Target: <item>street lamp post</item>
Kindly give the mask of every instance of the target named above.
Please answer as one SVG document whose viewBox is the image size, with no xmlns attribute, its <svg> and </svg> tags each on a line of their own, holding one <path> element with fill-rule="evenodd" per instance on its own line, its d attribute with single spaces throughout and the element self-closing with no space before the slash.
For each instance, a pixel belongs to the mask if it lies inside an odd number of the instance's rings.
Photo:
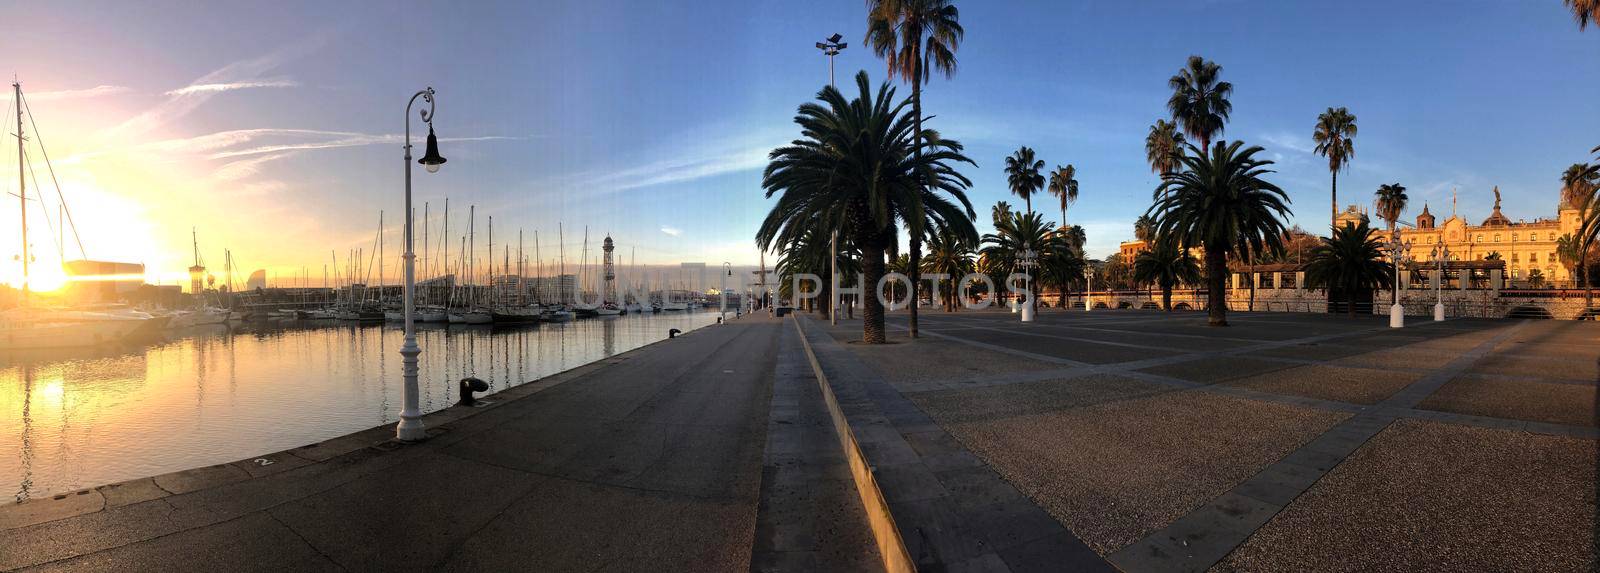
<svg viewBox="0 0 1600 573">
<path fill-rule="evenodd" d="M 1444 311 L 1444 306 L 1442 302 L 1442 285 L 1444 277 L 1444 263 L 1449 258 L 1448 248 L 1443 243 L 1433 249 L 1432 255 L 1434 259 L 1436 276 L 1434 283 L 1435 288 L 1436 302 L 1433 309 L 1434 322 L 1445 320 Z"/>
<path fill-rule="evenodd" d="M 830 264 L 829 313 L 831 325 L 837 325 L 837 316 L 840 306 L 840 297 L 838 293 L 838 253 L 837 246 L 838 230 L 834 229 L 831 233 L 830 240 Z M 816 47 L 828 57 L 829 63 L 829 85 L 834 86 L 834 59 L 841 51 L 847 47 L 847 43 L 841 42 L 842 36 L 836 33 L 822 41 L 816 43 Z"/>
<path fill-rule="evenodd" d="M 720 279 L 719 298 L 719 310 L 720 318 L 724 320 L 727 308 L 727 278 L 732 276 L 731 271 L 731 264 L 728 262 L 723 262 L 724 272 Z"/>
<path fill-rule="evenodd" d="M 1407 255 L 1410 245 L 1400 240 L 1398 234 L 1391 237 L 1389 244 L 1390 255 L 1394 266 L 1393 286 L 1394 302 L 1390 310 L 1390 328 L 1402 328 L 1404 324 L 1404 310 L 1399 293 L 1400 277 L 1403 265 L 1408 262 Z"/>
<path fill-rule="evenodd" d="M 420 117 L 429 127 L 424 156 L 418 160 L 432 174 L 447 160 L 438 154 L 437 140 L 432 128 L 435 105 L 433 88 L 428 87 L 413 96 L 407 104 L 404 153 L 405 175 L 405 211 L 408 215 L 404 232 L 406 250 L 403 256 L 405 267 L 405 281 L 403 297 L 404 329 L 404 341 L 400 351 L 403 358 L 403 405 L 396 431 L 396 438 L 402 441 L 416 441 L 426 439 L 426 434 L 419 405 L 418 374 L 418 357 L 420 349 L 416 341 L 414 293 L 415 289 L 412 204 L 411 177 L 411 168 L 410 112 L 416 100 L 420 97 L 429 105 L 428 110 L 419 110 Z"/>
<path fill-rule="evenodd" d="M 823 52 L 829 59 L 829 80 L 830 86 L 834 85 L 834 57 L 847 47 L 847 43 L 841 42 L 842 36 L 836 33 L 822 41 L 815 44 L 817 48 Z"/>
<path fill-rule="evenodd" d="M 1084 273 L 1086 284 L 1084 308 L 1085 311 L 1092 311 L 1092 281 L 1095 273 L 1094 268 L 1086 266 Z"/>
<path fill-rule="evenodd" d="M 1033 269 L 1038 266 L 1037 259 L 1038 253 L 1030 248 L 1024 250 L 1022 260 L 1020 264 L 1025 270 L 1024 276 L 1025 284 L 1024 290 L 1027 296 L 1027 302 L 1021 307 L 1021 322 L 1034 322 L 1035 314 L 1035 294 L 1032 290 L 1031 275 Z"/>
</svg>

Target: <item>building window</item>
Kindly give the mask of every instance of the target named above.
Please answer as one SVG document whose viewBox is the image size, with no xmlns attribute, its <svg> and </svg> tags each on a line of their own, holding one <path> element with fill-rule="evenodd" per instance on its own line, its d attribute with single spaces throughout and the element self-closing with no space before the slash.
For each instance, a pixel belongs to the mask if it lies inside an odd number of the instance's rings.
<svg viewBox="0 0 1600 573">
<path fill-rule="evenodd" d="M 1435 242 L 1435 237 L 1431 236 L 1427 239 L 1429 244 L 1434 244 Z"/>
<path fill-rule="evenodd" d="M 1537 253 L 1530 253 L 1529 257 L 1528 262 L 1533 263 L 1537 263 L 1538 261 Z"/>
<path fill-rule="evenodd" d="M 1514 263 L 1519 261 L 1519 257 L 1518 253 L 1513 252 L 1515 253 L 1512 253 L 1510 261 Z"/>
<path fill-rule="evenodd" d="M 1514 267 L 1511 271 L 1511 279 L 1520 279 L 1520 273 L 1519 269 Z"/>
<path fill-rule="evenodd" d="M 1501 241 L 1501 235 L 1497 233 L 1493 235 L 1493 241 L 1497 243 Z"/>
<path fill-rule="evenodd" d="M 1548 232 L 1548 240 L 1551 241 L 1555 241 L 1557 240 L 1556 235 L 1554 232 L 1550 232 L 1549 234 Z"/>
<path fill-rule="evenodd" d="M 1512 232 L 1510 237 L 1513 242 L 1517 241 L 1518 239 L 1518 234 L 1514 232 Z"/>
<path fill-rule="evenodd" d="M 1475 242 L 1483 242 L 1484 238 L 1485 237 L 1481 234 L 1477 234 Z"/>
</svg>

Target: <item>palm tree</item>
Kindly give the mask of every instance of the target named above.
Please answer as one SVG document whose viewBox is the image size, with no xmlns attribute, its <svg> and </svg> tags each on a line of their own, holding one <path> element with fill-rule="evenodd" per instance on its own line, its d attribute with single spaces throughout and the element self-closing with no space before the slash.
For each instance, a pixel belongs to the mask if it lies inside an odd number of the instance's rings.
<svg viewBox="0 0 1600 573">
<path fill-rule="evenodd" d="M 955 169 L 959 163 L 971 164 L 958 142 L 915 130 L 914 120 L 906 111 L 909 101 L 896 101 L 894 89 L 885 81 L 874 95 L 866 72 L 856 74 L 857 96 L 849 101 L 833 85 L 822 88 L 817 101 L 800 105 L 795 119 L 803 137 L 770 152 L 762 183 L 768 197 L 779 196 L 755 237 L 762 249 L 797 241 L 810 226 L 848 232 L 861 254 L 865 285 L 875 285 L 884 274 L 884 253 L 895 240 L 898 221 L 912 214 L 966 230 L 975 215 L 964 193 L 972 182 Z M 883 306 L 877 296 L 865 296 L 863 312 L 863 340 L 869 343 L 885 342 Z"/>
<path fill-rule="evenodd" d="M 1059 234 L 1053 231 L 1054 223 L 1044 221 L 1042 214 L 1028 213 L 1024 214 L 1014 213 L 997 225 L 994 233 L 984 235 L 981 240 L 987 245 L 982 250 L 984 255 L 1000 262 L 1007 275 L 1018 270 L 1026 251 L 1033 250 L 1041 262 L 1054 252 L 1065 248 Z M 1030 284 L 1029 288 L 1035 292 L 1039 290 L 1036 284 Z M 1030 296 L 1028 303 L 1034 304 L 1034 297 Z M 1036 273 L 1029 272 L 1030 278 Z M 1002 283 L 999 288 L 1006 287 Z"/>
<path fill-rule="evenodd" d="M 964 30 L 959 22 L 959 11 L 950 0 L 869 0 L 867 42 L 878 56 L 885 59 L 890 77 L 910 81 L 912 88 L 912 111 L 915 121 L 916 133 L 924 133 L 921 96 L 922 88 L 935 70 L 949 79 L 957 68 L 955 53 L 964 36 Z M 911 339 L 918 337 L 918 308 L 916 303 L 920 279 L 918 271 L 925 221 L 919 216 L 913 216 L 907 226 L 912 267 L 910 275 L 912 303 L 910 307 L 909 331 Z"/>
<path fill-rule="evenodd" d="M 1574 238 L 1573 250 L 1579 254 L 1576 258 L 1576 273 L 1578 280 L 1577 287 L 1585 289 L 1585 307 L 1590 306 L 1590 297 L 1588 293 L 1587 264 L 1588 257 L 1583 255 L 1597 240 L 1596 231 L 1600 229 L 1600 219 L 1594 216 L 1600 209 L 1595 209 L 1600 200 L 1596 193 L 1600 188 L 1600 164 L 1588 164 L 1578 163 L 1568 167 L 1562 175 L 1562 206 L 1579 210 L 1580 224 L 1579 232 Z M 1593 151 L 1600 152 L 1600 146 Z"/>
<path fill-rule="evenodd" d="M 1346 296 L 1348 315 L 1353 318 L 1356 314 L 1357 291 L 1377 289 L 1393 280 L 1391 268 L 1383 259 L 1383 243 L 1374 236 L 1368 223 L 1364 221 L 1358 225 L 1348 224 L 1334 230 L 1331 237 L 1322 239 L 1322 244 L 1312 251 L 1311 258 L 1306 267 L 1306 282 L 1308 287 L 1327 289 L 1331 299 L 1334 289 L 1342 290 Z"/>
<path fill-rule="evenodd" d="M 1148 214 L 1141 214 L 1135 222 L 1134 227 L 1135 238 L 1148 244 L 1153 241 L 1154 236 L 1155 222 Z"/>
<path fill-rule="evenodd" d="M 1169 313 L 1172 309 L 1171 299 L 1173 289 L 1176 285 L 1185 283 L 1192 284 L 1198 283 L 1201 278 L 1199 262 L 1188 250 L 1180 247 L 1176 240 L 1157 240 L 1147 249 L 1140 251 L 1133 262 L 1133 279 L 1139 283 L 1156 284 L 1162 291 L 1162 308 Z"/>
<path fill-rule="evenodd" d="M 1085 230 L 1079 225 L 1063 226 L 1057 231 L 1061 236 L 1062 244 L 1073 251 L 1080 256 L 1082 256 L 1086 238 Z"/>
<path fill-rule="evenodd" d="M 1146 158 L 1151 166 L 1153 172 L 1160 174 L 1170 173 L 1178 168 L 1179 164 L 1174 155 L 1182 153 L 1185 140 L 1183 133 L 1179 132 L 1176 123 L 1170 123 L 1164 120 L 1158 120 L 1151 126 L 1145 141 Z"/>
<path fill-rule="evenodd" d="M 1395 231 L 1397 222 L 1408 204 L 1408 198 L 1406 194 L 1406 188 L 1398 183 L 1380 185 L 1376 192 L 1375 206 L 1378 216 L 1387 222 L 1388 229 L 1392 236 Z"/>
<path fill-rule="evenodd" d="M 1075 178 L 1076 171 L 1074 166 L 1070 164 L 1064 167 L 1058 166 L 1051 172 L 1047 189 L 1049 193 L 1059 199 L 1062 215 L 1061 224 L 1066 226 L 1066 211 L 1069 204 L 1076 201 L 1079 189 L 1078 182 Z"/>
<path fill-rule="evenodd" d="M 997 227 L 1003 221 L 1014 212 L 1008 202 L 1004 201 L 998 201 L 991 209 L 992 224 Z"/>
<path fill-rule="evenodd" d="M 1354 155 L 1352 138 L 1357 134 L 1356 117 L 1343 107 L 1337 109 L 1330 107 L 1318 117 L 1313 136 L 1315 144 L 1314 152 L 1328 159 L 1330 171 L 1332 175 L 1332 203 L 1330 226 L 1336 225 L 1338 212 L 1337 187 L 1337 173 L 1346 167 Z"/>
<path fill-rule="evenodd" d="M 1586 29 L 1590 22 L 1600 22 L 1600 0 L 1564 0 L 1564 3 L 1574 12 L 1574 17 L 1579 24 L 1581 31 Z"/>
<path fill-rule="evenodd" d="M 1165 176 L 1157 191 L 1158 198 L 1147 212 L 1156 220 L 1156 236 L 1176 241 L 1185 250 L 1198 246 L 1204 247 L 1208 289 L 1209 324 L 1226 327 L 1226 296 L 1227 260 L 1230 255 L 1245 261 L 1260 251 L 1281 252 L 1281 238 L 1285 232 L 1284 218 L 1290 215 L 1289 197 L 1278 187 L 1262 178 L 1273 171 L 1264 168 L 1274 162 L 1254 158 L 1263 149 L 1257 145 L 1241 149 L 1242 142 L 1222 142 L 1207 155 L 1191 144 L 1186 144 L 1190 153 L 1181 156 L 1182 170 Z"/>
<path fill-rule="evenodd" d="M 1047 280 L 1058 289 L 1058 308 L 1065 308 L 1068 289 L 1084 277 L 1084 271 L 1088 263 L 1080 251 L 1069 247 L 1067 248 L 1053 248 L 1041 256 L 1041 271 L 1043 278 Z M 1069 241 L 1069 238 L 1063 238 L 1063 242 Z"/>
<path fill-rule="evenodd" d="M 1201 154 L 1208 152 L 1212 138 L 1222 133 L 1231 113 L 1232 83 L 1219 81 L 1221 66 L 1197 55 L 1191 55 L 1182 69 L 1169 79 L 1169 87 L 1174 91 L 1168 103 L 1168 109 L 1174 120 L 1182 125 L 1184 133 L 1191 139 L 1198 139 L 1201 143 Z"/>
<path fill-rule="evenodd" d="M 948 275 L 945 281 L 948 285 L 942 301 L 946 312 L 956 311 L 959 306 L 957 297 L 961 279 L 974 270 L 974 262 L 976 237 L 964 237 L 948 228 L 941 228 L 929 236 L 927 256 L 922 259 L 922 271 L 930 273 Z"/>
<path fill-rule="evenodd" d="M 1041 172 L 1044 167 L 1044 161 L 1035 159 L 1035 152 L 1031 148 L 1024 146 L 1005 159 L 1005 169 L 1008 185 L 1012 193 L 1025 200 L 1025 212 L 1031 214 L 1031 196 L 1044 186 L 1045 180 Z"/>
<path fill-rule="evenodd" d="M 1407 205 L 1408 199 L 1405 187 L 1397 183 L 1380 185 L 1375 194 L 1375 209 L 1379 217 L 1386 221 L 1389 236 L 1395 236 L 1397 221 Z M 1398 290 L 1393 290 L 1391 304 L 1398 303 Z"/>
</svg>

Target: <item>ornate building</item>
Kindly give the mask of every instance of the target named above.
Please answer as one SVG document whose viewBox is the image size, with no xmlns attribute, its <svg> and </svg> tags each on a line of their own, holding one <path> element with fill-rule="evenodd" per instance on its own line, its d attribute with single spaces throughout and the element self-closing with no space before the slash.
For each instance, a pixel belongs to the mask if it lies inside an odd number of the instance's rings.
<svg viewBox="0 0 1600 573">
<path fill-rule="evenodd" d="M 1513 221 L 1502 213 L 1500 192 L 1496 186 L 1493 212 L 1479 224 L 1474 225 L 1455 213 L 1438 224 L 1427 203 L 1417 217 L 1415 228 L 1400 228 L 1401 239 L 1412 245 L 1411 256 L 1420 261 L 1429 261 L 1432 250 L 1442 244 L 1448 248 L 1450 259 L 1460 261 L 1486 260 L 1496 253 L 1505 264 L 1506 278 L 1513 286 L 1522 287 L 1531 286 L 1530 274 L 1536 269 L 1547 285 L 1572 285 L 1572 277 L 1557 255 L 1557 242 L 1563 235 L 1576 233 L 1580 222 L 1579 210 L 1567 204 L 1558 205 L 1556 217 Z"/>
</svg>

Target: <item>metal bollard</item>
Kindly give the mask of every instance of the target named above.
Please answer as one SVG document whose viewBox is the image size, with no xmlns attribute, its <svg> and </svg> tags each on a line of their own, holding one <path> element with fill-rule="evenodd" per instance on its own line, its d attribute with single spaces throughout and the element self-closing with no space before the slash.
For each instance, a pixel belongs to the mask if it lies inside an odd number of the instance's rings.
<svg viewBox="0 0 1600 573">
<path fill-rule="evenodd" d="M 472 406 L 476 401 L 472 393 L 486 391 L 490 388 L 485 381 L 475 377 L 462 378 L 459 382 L 459 392 L 460 398 L 457 405 Z"/>
<path fill-rule="evenodd" d="M 675 338 L 679 334 L 681 334 L 681 330 L 674 328 L 669 330 L 669 338 Z"/>
</svg>

